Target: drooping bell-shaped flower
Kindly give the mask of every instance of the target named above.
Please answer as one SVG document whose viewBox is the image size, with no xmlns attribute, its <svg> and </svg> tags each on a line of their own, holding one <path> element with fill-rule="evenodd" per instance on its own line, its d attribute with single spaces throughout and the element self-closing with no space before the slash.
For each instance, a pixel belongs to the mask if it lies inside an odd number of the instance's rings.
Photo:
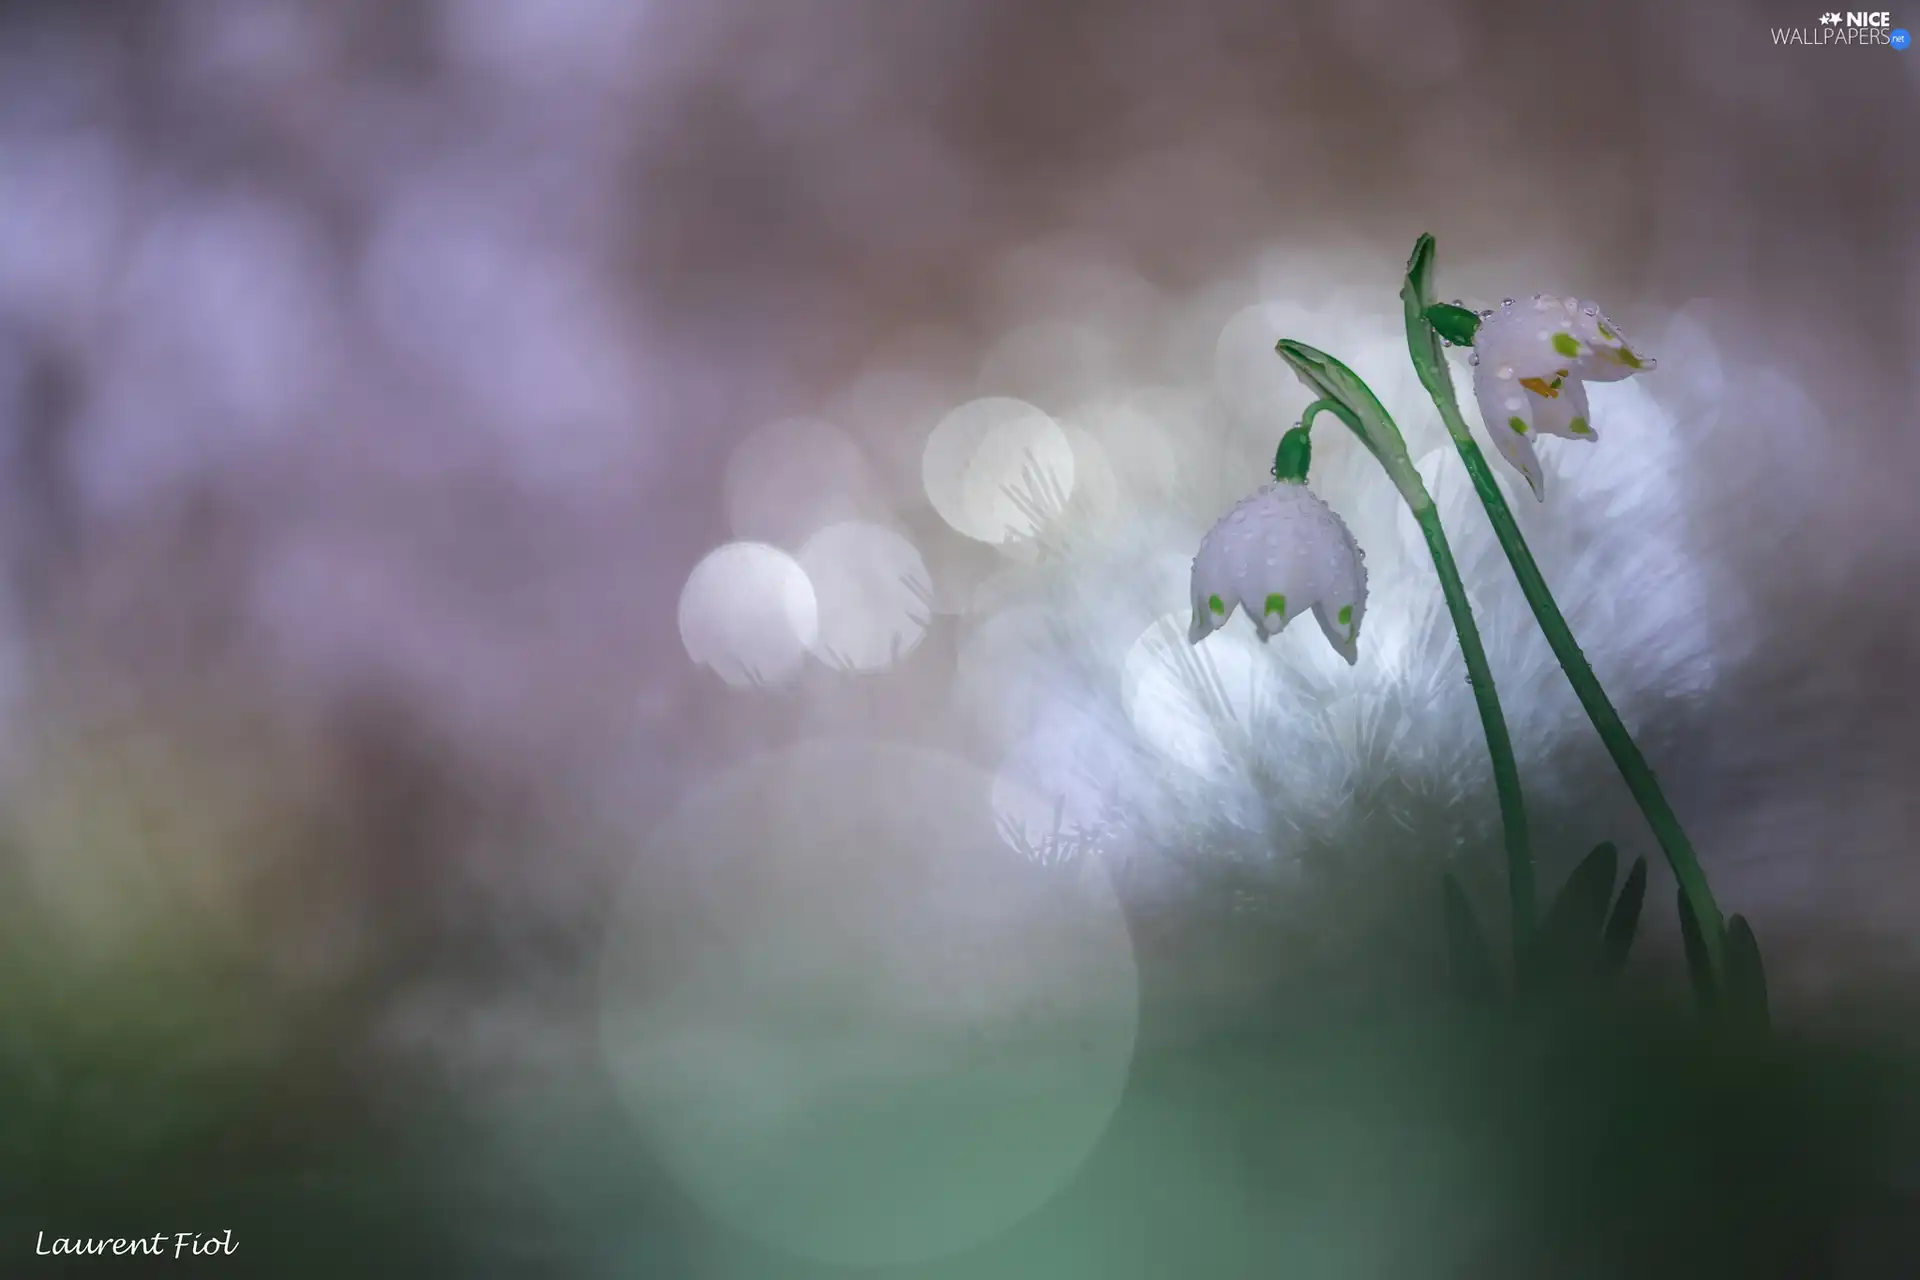
<svg viewBox="0 0 1920 1280">
<path fill-rule="evenodd" d="M 1537 433 L 1593 442 L 1599 438 L 1591 422 L 1584 382 L 1618 380 L 1654 367 L 1654 360 L 1640 356 L 1594 303 L 1537 294 L 1530 303 L 1503 302 L 1498 310 L 1484 312 L 1473 338 L 1474 392 L 1491 439 L 1502 455 L 1525 476 L 1537 499 L 1544 501 L 1544 478 L 1531 440 Z"/>
<path fill-rule="evenodd" d="M 1264 644 L 1296 616 L 1310 609 L 1330 643 L 1350 665 L 1357 661 L 1357 640 L 1366 605 L 1365 557 L 1342 520 L 1302 482 L 1282 479 L 1242 500 L 1204 537 L 1192 567 L 1191 589 L 1193 612 L 1189 638 L 1194 645 L 1226 623 L 1237 605 L 1246 611 Z"/>
</svg>

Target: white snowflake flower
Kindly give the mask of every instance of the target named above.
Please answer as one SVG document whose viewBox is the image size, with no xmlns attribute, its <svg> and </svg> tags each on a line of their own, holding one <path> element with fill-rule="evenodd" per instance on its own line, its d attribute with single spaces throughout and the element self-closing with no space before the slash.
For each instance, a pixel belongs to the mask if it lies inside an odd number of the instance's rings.
<svg viewBox="0 0 1920 1280">
<path fill-rule="evenodd" d="M 1487 430 L 1496 448 L 1527 480 L 1538 500 L 1544 501 L 1544 478 L 1530 437 L 1537 433 L 1593 442 L 1599 438 L 1590 421 L 1585 382 L 1615 381 L 1655 367 L 1654 360 L 1640 356 L 1594 303 L 1536 294 L 1531 303 L 1516 304 L 1509 298 L 1498 310 L 1485 312 L 1473 342 L 1473 388 Z"/>
<path fill-rule="evenodd" d="M 1281 631 L 1291 619 L 1310 608 L 1327 639 L 1349 664 L 1357 662 L 1357 641 L 1366 606 L 1365 557 L 1342 520 L 1301 482 L 1283 481 L 1265 487 L 1238 503 L 1205 536 L 1194 561 L 1191 582 L 1193 613 L 1189 639 L 1194 645 L 1226 623 L 1236 606 L 1244 608 L 1263 643 Z"/>
</svg>

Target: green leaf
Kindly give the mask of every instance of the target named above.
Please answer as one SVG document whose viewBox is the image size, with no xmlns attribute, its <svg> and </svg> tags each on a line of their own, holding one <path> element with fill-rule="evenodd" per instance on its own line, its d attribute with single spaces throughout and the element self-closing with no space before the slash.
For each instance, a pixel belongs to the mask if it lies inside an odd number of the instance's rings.
<svg viewBox="0 0 1920 1280">
<path fill-rule="evenodd" d="M 1429 318 L 1428 311 L 1435 303 L 1432 281 L 1432 272 L 1436 248 L 1434 238 L 1428 233 L 1419 237 L 1410 257 L 1401 295 L 1410 353 L 1422 382 L 1432 394 L 1438 395 L 1442 387 L 1451 395 L 1451 384 L 1439 336 Z"/>
<path fill-rule="evenodd" d="M 1366 418 L 1368 407 L 1377 407 L 1377 400 L 1361 380 L 1332 356 L 1298 340 L 1283 337 L 1276 344 L 1276 352 L 1300 381 L 1320 399 L 1329 401 L 1347 411 L 1342 417 L 1356 434 L 1369 449 L 1377 449 L 1377 443 L 1370 431 Z"/>
<path fill-rule="evenodd" d="M 1433 302 L 1432 273 L 1436 250 L 1436 239 L 1429 233 L 1424 233 L 1418 237 L 1409 258 L 1406 274 L 1406 285 L 1402 296 L 1411 303 L 1416 301 L 1421 312 Z"/>
<path fill-rule="evenodd" d="M 1596 846 L 1569 876 L 1542 921 L 1537 936 L 1536 962 L 1543 976 L 1560 980 L 1589 973 L 1601 938 L 1617 872 L 1617 849 L 1610 841 Z"/>
<path fill-rule="evenodd" d="M 1736 914 L 1730 920 L 1728 934 L 1727 969 L 1727 1005 L 1730 1018 L 1735 1024 L 1752 1031 L 1763 1032 L 1769 1027 L 1768 995 L 1764 970 L 1756 940 L 1749 924 L 1743 916 Z"/>
<path fill-rule="evenodd" d="M 1424 233 L 1417 241 L 1408 263 L 1407 274 L 1401 293 L 1409 353 L 1421 383 L 1427 389 L 1447 429 L 1461 451 L 1484 502 L 1490 501 L 1479 470 L 1475 471 L 1478 449 L 1460 412 L 1439 335 L 1429 317 L 1429 309 L 1437 306 L 1432 278 L 1436 248 L 1433 236 Z M 1483 479 L 1486 486 L 1493 484 L 1490 474 Z"/>
<path fill-rule="evenodd" d="M 1678 892 L 1678 911 L 1689 974 L 1696 998 L 1697 1007 L 1703 1016 L 1712 1015 L 1718 1008 L 1718 995 L 1710 958 L 1699 922 L 1695 916 L 1684 889 Z"/>
<path fill-rule="evenodd" d="M 1498 984 L 1489 950 L 1462 887 L 1452 873 L 1443 877 L 1443 903 L 1450 963 L 1457 990 L 1465 1000 L 1477 1003 L 1491 1003 L 1496 999 Z"/>
<path fill-rule="evenodd" d="M 1319 399 L 1329 401 L 1340 410 L 1339 415 L 1380 463 L 1410 505 L 1417 510 L 1432 502 L 1417 474 L 1400 431 L 1380 401 L 1361 378 L 1335 357 L 1294 339 L 1280 339 L 1275 349 L 1292 371 Z"/>
<path fill-rule="evenodd" d="M 1605 980 L 1613 980 L 1624 969 L 1637 929 L 1643 904 L 1647 880 L 1647 860 L 1641 857 L 1636 859 L 1605 926 L 1597 969 L 1598 976 Z"/>
</svg>

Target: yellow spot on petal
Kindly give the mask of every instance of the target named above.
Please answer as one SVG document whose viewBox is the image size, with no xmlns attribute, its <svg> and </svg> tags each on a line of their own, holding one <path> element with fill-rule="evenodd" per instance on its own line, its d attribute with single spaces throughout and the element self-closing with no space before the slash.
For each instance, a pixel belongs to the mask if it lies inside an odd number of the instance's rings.
<svg viewBox="0 0 1920 1280">
<path fill-rule="evenodd" d="M 1553 335 L 1551 342 L 1553 347 L 1558 353 L 1571 357 L 1577 356 L 1581 350 L 1578 342 L 1570 333 L 1560 332 Z"/>
<path fill-rule="evenodd" d="M 1569 425 L 1573 435 L 1592 435 L 1592 429 L 1584 417 L 1573 417 Z"/>
<path fill-rule="evenodd" d="M 1283 594 L 1275 593 L 1269 595 L 1265 602 L 1264 613 L 1269 615 L 1278 613 L 1283 615 L 1286 610 L 1286 599 Z"/>
<path fill-rule="evenodd" d="M 1220 596 L 1216 594 L 1210 596 L 1208 600 L 1208 604 L 1211 611 L 1217 615 L 1224 615 L 1226 610 L 1224 602 Z"/>
<path fill-rule="evenodd" d="M 1550 384 L 1543 379 L 1538 377 L 1520 378 L 1520 384 L 1528 390 L 1545 398 L 1557 398 L 1559 394 L 1558 385 Z"/>
<path fill-rule="evenodd" d="M 1517 416 L 1509 417 L 1508 424 L 1512 430 L 1518 434 L 1524 435 L 1528 432 L 1528 427 L 1525 421 Z"/>
</svg>

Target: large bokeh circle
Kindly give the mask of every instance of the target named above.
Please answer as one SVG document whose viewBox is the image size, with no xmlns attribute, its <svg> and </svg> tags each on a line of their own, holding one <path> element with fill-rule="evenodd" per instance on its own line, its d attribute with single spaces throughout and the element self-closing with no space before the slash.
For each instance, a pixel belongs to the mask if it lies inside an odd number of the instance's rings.
<svg viewBox="0 0 1920 1280">
<path fill-rule="evenodd" d="M 1128 933 L 1111 885 L 1093 858 L 1071 867 L 1037 867 L 996 836 L 989 775 L 952 757 L 892 744 L 818 741 L 750 760 L 689 797 L 656 832 L 618 901 L 604 957 L 601 1029 L 606 1060 L 619 1096 L 660 1160 L 714 1219 L 789 1253 L 836 1264 L 899 1265 L 952 1254 L 1000 1234 L 1046 1202 L 1072 1177 L 1106 1127 L 1123 1091 L 1137 1031 L 1138 978 Z"/>
</svg>

